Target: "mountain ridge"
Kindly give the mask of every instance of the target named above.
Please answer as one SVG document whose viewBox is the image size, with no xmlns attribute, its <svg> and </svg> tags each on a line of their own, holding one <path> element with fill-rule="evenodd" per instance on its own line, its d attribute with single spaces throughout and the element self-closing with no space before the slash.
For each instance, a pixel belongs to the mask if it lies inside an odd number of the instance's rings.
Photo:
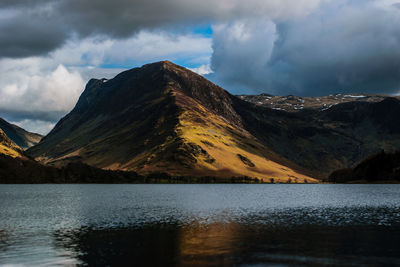
<svg viewBox="0 0 400 267">
<path fill-rule="evenodd" d="M 227 177 L 247 175 L 251 177 L 283 179 L 314 180 L 307 176 L 265 158 L 265 148 L 243 128 L 241 118 L 232 107 L 232 97 L 228 92 L 199 75 L 167 61 L 163 61 L 126 71 L 107 81 L 91 80 L 72 111 L 58 123 L 55 127 L 39 144 L 28 151 L 32 156 L 48 164 L 60 164 L 64 161 L 82 160 L 89 165 L 111 169 L 133 170 L 142 173 L 163 171 L 172 174 L 202 176 L 206 175 Z M 112 107 L 105 104 L 112 103 Z M 105 153 L 111 156 L 106 158 Z"/>
<path fill-rule="evenodd" d="M 324 96 L 304 97 L 292 95 L 282 96 L 272 95 L 263 93 L 258 95 L 237 95 L 237 97 L 248 102 L 250 102 L 258 106 L 267 107 L 272 109 L 293 112 L 300 112 L 306 110 L 323 111 L 332 108 L 339 104 L 351 102 L 370 102 L 370 103 L 383 101 L 385 98 L 392 97 L 399 99 L 400 97 L 396 96 L 372 94 L 336 94 Z"/>
</svg>

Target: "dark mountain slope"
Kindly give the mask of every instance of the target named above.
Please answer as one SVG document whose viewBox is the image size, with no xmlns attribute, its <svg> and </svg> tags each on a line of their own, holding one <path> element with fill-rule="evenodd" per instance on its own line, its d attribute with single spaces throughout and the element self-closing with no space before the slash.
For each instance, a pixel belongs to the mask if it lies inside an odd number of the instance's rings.
<svg viewBox="0 0 400 267">
<path fill-rule="evenodd" d="M 75 108 L 55 126 L 53 130 L 35 147 L 28 151 L 35 156 L 45 151 L 41 157 L 45 162 L 60 161 L 82 160 L 91 165 L 106 168 L 117 168 L 130 160 L 132 156 L 137 156 L 157 148 L 169 138 L 175 138 L 174 127 L 177 122 L 177 109 L 174 104 L 172 95 L 165 88 L 166 84 L 163 77 L 163 73 L 153 70 L 160 66 L 151 66 L 140 69 L 135 69 L 121 73 L 113 79 L 106 82 L 92 79 L 87 85 Z"/>
<path fill-rule="evenodd" d="M 19 146 L 24 149 L 26 149 L 32 146 L 38 144 L 42 137 L 40 134 L 32 133 L 27 131 L 22 128 L 8 122 L 1 118 L 0 119 L 0 129 L 2 129 L 7 136 L 12 140 Z"/>
<path fill-rule="evenodd" d="M 400 152 L 386 153 L 383 150 L 382 152 L 372 155 L 367 158 L 358 164 L 353 168 L 342 169 L 335 171 L 330 175 L 328 180 L 329 182 L 340 183 L 353 182 L 357 181 L 362 182 L 395 182 L 400 183 Z"/>
<path fill-rule="evenodd" d="M 366 121 L 369 121 L 386 134 L 400 134 L 400 126 L 399 121 L 396 117 L 400 112 L 400 100 L 392 97 L 388 97 L 379 102 L 349 102 L 335 106 L 320 114 L 319 118 L 329 121 L 333 121 L 351 125 L 353 127 Z"/>
<path fill-rule="evenodd" d="M 240 115 L 246 129 L 266 146 L 281 156 L 306 168 L 315 171 L 322 177 L 337 169 L 352 166 L 367 156 L 383 149 L 390 151 L 400 148 L 400 134 L 399 130 L 400 120 L 400 100 L 389 97 L 380 102 L 349 102 L 336 105 L 323 111 L 315 110 L 306 110 L 295 112 L 288 112 L 266 108 L 234 98 L 235 108 Z"/>
</svg>

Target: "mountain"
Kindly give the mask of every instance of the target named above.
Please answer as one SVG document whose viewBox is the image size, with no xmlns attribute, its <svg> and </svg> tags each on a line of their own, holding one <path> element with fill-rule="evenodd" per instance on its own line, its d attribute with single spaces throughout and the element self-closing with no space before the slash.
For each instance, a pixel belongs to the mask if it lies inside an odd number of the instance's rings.
<svg viewBox="0 0 400 267">
<path fill-rule="evenodd" d="M 29 154 L 44 163 L 54 165 L 64 165 L 69 162 L 79 161 L 97 167 L 107 169 L 133 171 L 143 174 L 157 172 L 163 172 L 174 175 L 230 177 L 247 176 L 276 181 L 311 182 L 316 181 L 302 172 L 301 168 L 281 157 L 258 141 L 244 126 L 241 116 L 236 112 L 234 105 L 235 97 L 202 77 L 186 69 L 166 61 L 146 65 L 123 72 L 110 80 L 90 80 L 74 109 L 57 123 L 54 129 L 35 146 L 28 150 Z"/>
<path fill-rule="evenodd" d="M 0 129 L 0 155 L 4 155 L 9 156 L 14 158 L 19 157 L 23 157 L 23 150 L 16 144 L 6 135 L 2 129 Z"/>
<path fill-rule="evenodd" d="M 305 109 L 312 110 L 318 110 L 323 111 L 328 109 L 334 106 L 342 103 L 353 102 L 379 102 L 383 100 L 388 97 L 387 95 L 365 94 L 337 94 L 325 96 L 313 97 L 303 97 L 291 95 L 285 96 L 277 96 L 266 94 L 261 94 L 259 95 L 238 95 L 239 98 L 248 102 L 250 102 L 256 105 L 266 107 L 277 110 L 281 110 L 291 112 L 296 112 L 301 111 Z"/>
<path fill-rule="evenodd" d="M 1 118 L 0 119 L 0 129 L 2 129 L 6 135 L 20 147 L 24 149 L 26 149 L 40 142 L 42 136 L 39 134 L 29 132 L 18 126 L 10 123 Z"/>
<path fill-rule="evenodd" d="M 400 102 L 397 98 L 387 97 L 379 102 L 369 102 L 355 101 L 337 104 L 325 110 L 306 109 L 295 112 L 289 112 L 272 109 L 250 103 L 244 103 L 237 98 L 236 110 L 243 119 L 245 128 L 264 145 L 283 157 L 309 170 L 314 171 L 316 177 L 325 178 L 334 170 L 353 166 L 369 155 L 376 153 L 382 150 L 393 151 L 400 148 L 400 117 L 394 114 L 400 114 Z"/>
<path fill-rule="evenodd" d="M 353 168 L 349 168 L 338 170 L 334 172 L 329 176 L 328 181 L 334 183 L 357 182 L 393 182 L 400 183 L 400 150 L 392 153 L 386 153 L 385 151 L 381 151 L 381 152 L 370 156 L 358 164 Z"/>
<path fill-rule="evenodd" d="M 400 147 L 400 116 L 400 100 L 394 97 L 357 95 L 331 96 L 313 100 L 315 104 L 307 106 L 308 99 L 296 97 L 286 97 L 285 101 L 304 102 L 304 108 L 284 110 L 250 101 L 253 97 L 234 96 L 201 76 L 165 60 L 126 71 L 109 80 L 90 80 L 74 109 L 58 123 L 52 131 L 37 145 L 29 149 L 28 153 L 43 163 L 61 166 L 75 161 L 106 169 L 135 171 L 141 174 L 164 172 L 170 175 L 231 177 L 246 176 L 276 181 L 316 181 L 309 177 L 324 179 L 334 170 L 353 166 L 366 157 L 382 150 L 393 151 Z M 290 106 L 282 102 L 280 106 Z M 334 100 L 339 103 L 330 105 Z M 316 105 L 322 99 L 324 103 Z"/>
</svg>

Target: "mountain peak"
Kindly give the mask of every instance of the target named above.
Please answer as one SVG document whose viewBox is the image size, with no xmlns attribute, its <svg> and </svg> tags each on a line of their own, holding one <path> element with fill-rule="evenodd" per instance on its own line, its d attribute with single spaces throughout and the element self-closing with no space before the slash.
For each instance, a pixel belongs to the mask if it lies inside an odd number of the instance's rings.
<svg viewBox="0 0 400 267">
<path fill-rule="evenodd" d="M 150 65 L 160 65 L 164 67 L 173 66 L 181 67 L 179 65 L 175 64 L 172 62 L 168 60 L 164 60 L 162 61 L 161 61 L 150 63 L 143 66 Z"/>
<path fill-rule="evenodd" d="M 268 179 L 271 175 L 284 182 L 292 175 L 302 180 L 311 178 L 267 159 L 268 150 L 244 129 L 240 116 L 233 106 L 233 96 L 220 87 L 201 76 L 169 61 L 160 61 L 126 71 L 107 81 L 92 80 L 88 83 L 75 108 L 55 126 L 53 130 L 36 146 L 29 150 L 30 155 L 45 163 L 60 165 L 73 161 L 80 161 L 93 166 L 109 169 L 132 170 L 140 173 L 165 172 L 174 175 L 184 175 L 230 177 L 244 176 Z"/>
<path fill-rule="evenodd" d="M 154 65 L 160 66 L 164 68 L 175 67 L 184 68 L 168 60 L 162 60 L 164 61 L 160 61 L 146 64 L 141 67 L 152 66 L 156 66 Z"/>
<path fill-rule="evenodd" d="M 108 103 L 110 99 L 114 99 L 119 103 L 120 109 L 124 106 L 127 108 L 133 104 L 138 98 L 142 98 L 146 95 L 158 98 L 162 94 L 168 93 L 174 95 L 178 102 L 186 101 L 181 99 L 184 96 L 189 97 L 210 110 L 214 113 L 223 117 L 235 125 L 241 127 L 241 122 L 239 117 L 231 107 L 232 97 L 227 91 L 209 81 L 202 76 L 170 61 L 166 60 L 148 64 L 122 72 L 112 79 L 108 80 L 91 79 L 87 84 L 75 107 L 75 111 L 84 112 L 92 105 L 95 106 L 98 113 L 104 113 L 105 109 L 109 110 Z"/>
<path fill-rule="evenodd" d="M 166 60 L 162 61 L 160 61 L 147 64 L 146 64 L 141 67 L 132 69 L 132 70 L 136 70 L 140 69 L 145 70 L 162 71 L 169 70 L 179 70 L 190 71 L 170 61 Z"/>
</svg>

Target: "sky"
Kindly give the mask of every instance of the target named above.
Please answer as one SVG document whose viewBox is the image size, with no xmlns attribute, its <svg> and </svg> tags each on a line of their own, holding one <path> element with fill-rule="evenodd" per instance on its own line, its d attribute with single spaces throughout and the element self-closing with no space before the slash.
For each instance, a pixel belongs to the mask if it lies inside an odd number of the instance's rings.
<svg viewBox="0 0 400 267">
<path fill-rule="evenodd" d="M 50 131 L 57 121 L 72 109 L 90 78 L 112 78 L 121 71 L 160 60 L 169 60 L 197 72 L 234 94 L 253 94 L 266 93 L 279 95 L 319 96 L 337 93 L 367 93 L 400 94 L 400 0 L 201 0 L 84 0 L 0 0 L 0 116 L 28 130 L 45 134 Z"/>
</svg>

